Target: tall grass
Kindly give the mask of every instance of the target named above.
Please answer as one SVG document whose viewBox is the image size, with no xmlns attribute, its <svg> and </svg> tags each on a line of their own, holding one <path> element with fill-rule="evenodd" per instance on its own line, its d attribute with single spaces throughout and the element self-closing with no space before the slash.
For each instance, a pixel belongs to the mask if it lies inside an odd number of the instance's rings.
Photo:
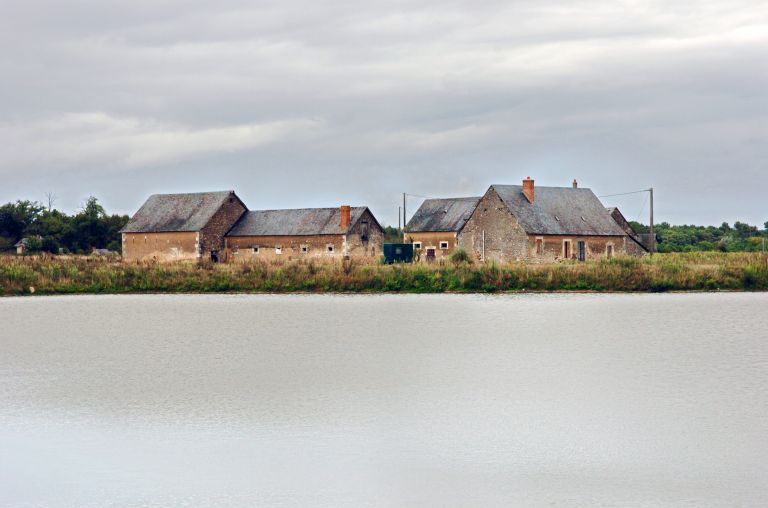
<svg viewBox="0 0 768 508">
<path fill-rule="evenodd" d="M 0 256 L 0 295 L 91 293 L 157 292 L 413 292 L 417 293 L 523 291 L 566 291 L 581 290 L 604 291 L 737 290 L 768 290 L 768 257 L 758 253 L 699 252 L 666 254 L 640 258 L 619 257 L 609 260 L 581 263 L 531 264 L 469 263 L 460 261 L 431 264 L 401 265 L 368 264 L 355 260 L 340 262 L 314 260 L 302 261 L 240 264 L 183 263 L 161 264 L 123 263 L 98 258 L 28 257 Z"/>
</svg>

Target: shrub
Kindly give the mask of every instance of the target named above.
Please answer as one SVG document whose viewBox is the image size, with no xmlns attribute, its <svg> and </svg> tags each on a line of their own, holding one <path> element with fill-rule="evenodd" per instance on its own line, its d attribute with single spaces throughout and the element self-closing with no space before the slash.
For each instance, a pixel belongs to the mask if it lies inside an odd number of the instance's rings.
<svg viewBox="0 0 768 508">
<path fill-rule="evenodd" d="M 465 263 L 470 263 L 471 261 L 469 254 L 462 248 L 459 247 L 453 251 L 454 252 L 450 255 L 450 259 L 454 264 Z"/>
</svg>

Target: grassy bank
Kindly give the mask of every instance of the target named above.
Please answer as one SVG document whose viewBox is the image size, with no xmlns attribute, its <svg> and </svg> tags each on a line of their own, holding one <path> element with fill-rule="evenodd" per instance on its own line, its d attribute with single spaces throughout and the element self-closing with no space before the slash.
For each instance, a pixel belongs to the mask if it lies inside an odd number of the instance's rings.
<svg viewBox="0 0 768 508">
<path fill-rule="evenodd" d="M 639 259 L 625 258 L 583 263 L 563 263 L 548 265 L 477 263 L 390 266 L 355 262 L 296 261 L 292 262 L 217 265 L 188 263 L 166 264 L 129 264 L 94 258 L 0 257 L 0 295 L 98 293 L 185 292 L 487 292 L 529 290 L 538 291 L 572 291 L 577 290 L 610 291 L 731 290 L 768 290 L 768 256 L 756 253 L 685 253 L 681 254 L 662 254 Z"/>
</svg>

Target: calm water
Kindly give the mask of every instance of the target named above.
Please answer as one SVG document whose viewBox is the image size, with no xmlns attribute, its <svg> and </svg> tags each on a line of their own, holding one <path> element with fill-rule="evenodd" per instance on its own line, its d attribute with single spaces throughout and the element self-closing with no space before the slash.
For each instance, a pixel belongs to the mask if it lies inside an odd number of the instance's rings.
<svg viewBox="0 0 768 508">
<path fill-rule="evenodd" d="M 0 299 L 0 507 L 198 506 L 404 507 L 573 506 L 765 506 L 768 494 L 768 294 L 667 295 L 360 296 L 100 296 Z"/>
</svg>

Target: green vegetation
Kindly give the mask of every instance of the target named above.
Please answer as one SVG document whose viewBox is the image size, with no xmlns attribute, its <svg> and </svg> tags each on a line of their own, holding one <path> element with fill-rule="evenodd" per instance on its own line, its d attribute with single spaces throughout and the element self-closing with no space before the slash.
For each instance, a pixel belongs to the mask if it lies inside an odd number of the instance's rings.
<svg viewBox="0 0 768 508">
<path fill-rule="evenodd" d="M 732 252 L 758 252 L 768 248 L 768 222 L 765 223 L 762 232 L 758 227 L 736 221 L 732 227 L 727 222 L 718 227 L 712 226 L 674 225 L 664 222 L 655 226 L 655 233 L 658 239 L 658 252 L 702 252 L 709 251 Z M 632 228 L 638 233 L 648 233 L 650 229 L 646 225 L 631 221 Z"/>
<path fill-rule="evenodd" d="M 106 248 L 117 252 L 121 252 L 121 241 L 119 230 L 128 222 L 128 215 L 108 215 L 95 197 L 90 197 L 79 212 L 70 216 L 51 207 L 47 208 L 38 202 L 19 201 L 0 206 L 0 252 L 12 250 L 14 244 L 23 238 L 28 238 L 28 252 L 70 253 L 90 253 L 93 248 Z"/>
<path fill-rule="evenodd" d="M 447 262 L 441 264 L 393 265 L 364 264 L 356 261 L 337 262 L 299 261 L 282 263 L 218 264 L 203 263 L 147 264 L 123 263 L 88 257 L 40 256 L 28 257 L 0 256 L 0 295 L 89 293 L 166 292 L 402 292 L 422 293 L 523 291 L 571 291 L 576 290 L 611 291 L 730 290 L 768 290 L 768 256 L 758 253 L 714 253 L 659 254 L 652 257 L 634 258 L 623 257 L 586 263 L 568 262 L 544 265 Z"/>
</svg>

